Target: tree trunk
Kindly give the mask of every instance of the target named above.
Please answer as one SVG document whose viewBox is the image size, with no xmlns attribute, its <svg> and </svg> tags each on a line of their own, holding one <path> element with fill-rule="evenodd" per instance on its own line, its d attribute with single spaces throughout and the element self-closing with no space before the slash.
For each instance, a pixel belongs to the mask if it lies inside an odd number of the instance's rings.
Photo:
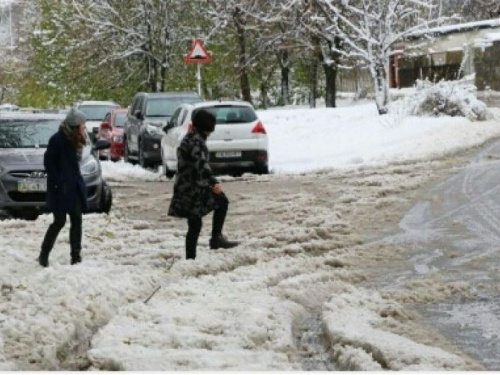
<svg viewBox="0 0 500 375">
<path fill-rule="evenodd" d="M 262 82 L 260 86 L 261 98 L 261 106 L 263 109 L 267 109 L 268 107 L 268 88 L 266 83 Z"/>
<path fill-rule="evenodd" d="M 239 63 L 238 69 L 238 73 L 240 80 L 240 85 L 242 97 L 243 100 L 252 103 L 250 82 L 249 81 L 247 69 L 246 44 L 245 29 L 245 23 L 241 15 L 241 11 L 237 8 L 234 14 L 235 27 L 236 26 L 239 51 L 238 63 Z"/>
<path fill-rule="evenodd" d="M 319 37 L 312 35 L 311 39 L 313 50 L 313 58 L 311 62 L 311 76 L 310 74 L 311 83 L 310 81 L 311 87 L 310 91 L 309 104 L 310 108 L 315 108 L 316 106 L 317 93 L 318 79 L 318 64 L 323 62 L 323 58 L 321 50 L 320 41 Z"/>
<path fill-rule="evenodd" d="M 281 105 L 288 105 L 290 96 L 289 80 L 290 74 L 290 64 L 288 51 L 284 50 L 278 54 L 278 61 L 280 65 L 281 71 L 281 77 L 280 94 L 281 96 L 279 101 Z"/>
<path fill-rule="evenodd" d="M 388 86 L 387 72 L 386 67 L 384 63 L 379 61 L 375 65 L 371 67 L 372 75 L 374 80 L 375 92 L 375 98 L 378 111 L 380 115 L 387 114 L 388 112 L 389 95 L 388 94 L 389 91 Z"/>
<path fill-rule="evenodd" d="M 316 59 L 315 58 L 312 62 L 311 66 L 310 77 L 310 85 L 309 104 L 310 108 L 316 108 L 317 93 L 318 75 L 318 64 Z"/>
<path fill-rule="evenodd" d="M 322 60 L 326 80 L 326 84 L 325 103 L 326 107 L 336 107 L 336 94 L 337 88 L 336 84 L 337 82 L 338 68 L 340 60 L 340 54 L 332 51 L 332 42 L 327 39 L 327 53 L 328 59 L 330 62 L 329 64 Z M 335 38 L 333 42 L 336 48 L 340 49 L 340 38 Z"/>
<path fill-rule="evenodd" d="M 323 66 L 326 79 L 325 106 L 332 108 L 336 107 L 336 86 L 337 70 L 336 66 L 331 64 L 323 63 Z"/>
<path fill-rule="evenodd" d="M 163 60 L 160 69 L 160 92 L 165 92 L 166 90 L 166 83 L 167 67 L 166 69 L 167 63 L 167 58 L 165 55 L 162 60 Z"/>
</svg>

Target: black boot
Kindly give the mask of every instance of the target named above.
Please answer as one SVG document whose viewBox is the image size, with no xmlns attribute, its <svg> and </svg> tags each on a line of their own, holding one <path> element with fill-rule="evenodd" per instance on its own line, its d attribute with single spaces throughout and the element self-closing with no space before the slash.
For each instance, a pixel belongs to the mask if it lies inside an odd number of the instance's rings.
<svg viewBox="0 0 500 375">
<path fill-rule="evenodd" d="M 211 238 L 210 241 L 210 249 L 220 249 L 218 248 L 227 249 L 232 248 L 237 246 L 241 243 L 240 242 L 227 240 L 227 238 L 221 234 L 216 237 Z"/>
<path fill-rule="evenodd" d="M 82 259 L 80 254 L 80 250 L 72 250 L 71 253 L 71 265 L 74 265 L 78 263 L 81 263 Z"/>
<path fill-rule="evenodd" d="M 39 264 L 43 267 L 48 267 L 49 265 L 48 259 L 49 255 L 49 252 L 42 249 L 38 258 L 38 260 Z"/>
</svg>

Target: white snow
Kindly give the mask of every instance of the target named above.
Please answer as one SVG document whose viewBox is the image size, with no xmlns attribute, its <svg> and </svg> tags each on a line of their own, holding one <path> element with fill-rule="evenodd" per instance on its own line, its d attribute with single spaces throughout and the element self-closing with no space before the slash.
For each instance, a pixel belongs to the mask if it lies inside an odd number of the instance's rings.
<svg viewBox="0 0 500 375">
<path fill-rule="evenodd" d="M 342 260 L 304 255 L 296 240 L 287 237 L 287 250 L 264 246 L 265 241 L 276 246 L 285 246 L 277 240 L 288 235 L 279 223 L 268 229 L 260 240 L 248 239 L 235 250 L 211 252 L 200 250 L 196 261 L 184 261 L 184 232 L 164 222 L 156 228 L 146 221 L 131 220 L 122 216 L 119 196 L 111 215 L 90 214 L 84 216 L 83 264 L 69 266 L 68 224 L 62 231 L 51 255 L 49 268 L 43 270 L 36 262 L 41 240 L 52 218 L 45 214 L 34 222 L 0 220 L 0 289 L 2 301 L 0 308 L 0 370 L 51 370 L 88 368 L 106 370 L 300 370 L 291 324 L 303 315 L 305 306 L 324 300 L 322 317 L 341 369 L 380 370 L 382 362 L 388 370 L 464 370 L 465 360 L 439 348 L 414 342 L 409 338 L 384 330 L 382 311 L 401 309 L 400 305 L 382 298 L 378 293 L 349 283 L 358 276 L 350 268 L 335 270 L 332 266 L 342 264 Z M 427 160 L 483 143 L 500 135 L 499 118 L 477 123 L 461 117 L 412 117 L 396 106 L 392 115 L 378 116 L 375 103 L 346 103 L 337 109 L 292 107 L 257 111 L 269 134 L 271 170 L 276 174 L 303 173 L 320 169 L 341 169 L 416 160 Z M 164 181 L 165 176 L 122 163 L 102 162 L 103 172 L 113 186 L 133 180 Z M 304 219 L 304 233 L 315 226 L 318 233 L 344 223 L 326 207 L 315 216 Z M 290 201 L 286 209 L 295 210 L 310 197 L 298 192 Z M 343 201 L 356 201 L 355 195 L 345 191 Z M 143 301 L 161 286 L 147 304 Z M 315 242 L 304 234 L 305 241 Z M 303 234 L 294 232 L 295 239 Z"/>
</svg>

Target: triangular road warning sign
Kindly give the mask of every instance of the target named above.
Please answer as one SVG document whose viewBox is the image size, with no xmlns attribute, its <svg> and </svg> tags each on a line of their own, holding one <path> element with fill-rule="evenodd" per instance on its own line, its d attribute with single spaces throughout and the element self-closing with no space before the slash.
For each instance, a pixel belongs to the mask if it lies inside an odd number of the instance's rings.
<svg viewBox="0 0 500 375">
<path fill-rule="evenodd" d="M 206 49 L 201 39 L 195 39 L 190 51 L 188 53 L 185 58 L 185 62 L 189 64 L 190 63 L 199 63 L 203 64 L 211 62 L 211 56 Z"/>
</svg>

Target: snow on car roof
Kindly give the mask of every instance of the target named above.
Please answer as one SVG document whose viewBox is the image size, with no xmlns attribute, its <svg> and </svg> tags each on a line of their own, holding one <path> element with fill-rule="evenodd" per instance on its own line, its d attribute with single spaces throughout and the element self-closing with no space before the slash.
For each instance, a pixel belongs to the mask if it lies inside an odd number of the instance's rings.
<svg viewBox="0 0 500 375">
<path fill-rule="evenodd" d="M 83 101 L 78 104 L 78 107 L 84 105 L 100 105 L 107 106 L 111 105 L 115 106 L 119 106 L 118 104 L 112 101 L 98 101 L 90 100 L 88 101 Z"/>
<path fill-rule="evenodd" d="M 52 120 L 50 119 L 57 120 L 64 120 L 66 116 L 65 114 L 53 113 L 40 113 L 18 112 L 0 112 L 0 120 L 4 119 L 15 120 L 19 119 L 20 120 L 26 119 L 27 120 L 36 120 L 43 119 Z"/>
<path fill-rule="evenodd" d="M 253 107 L 251 104 L 245 101 L 227 100 L 217 101 L 213 100 L 215 101 L 205 101 L 193 104 L 192 103 L 193 108 L 200 108 L 218 106 L 244 106 Z"/>
</svg>

